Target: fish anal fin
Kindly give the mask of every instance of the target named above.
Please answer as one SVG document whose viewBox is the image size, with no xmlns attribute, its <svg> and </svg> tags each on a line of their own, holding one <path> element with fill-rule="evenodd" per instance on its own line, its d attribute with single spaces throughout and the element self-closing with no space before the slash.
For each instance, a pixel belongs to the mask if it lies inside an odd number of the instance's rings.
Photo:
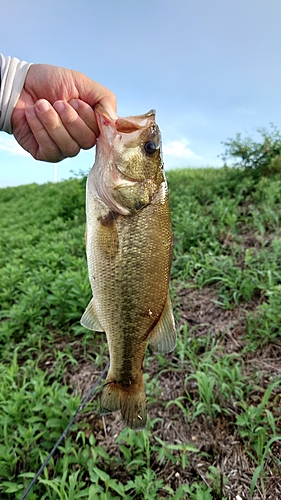
<svg viewBox="0 0 281 500">
<path fill-rule="evenodd" d="M 88 329 L 99 332 L 103 332 L 104 330 L 100 324 L 100 323 L 97 316 L 96 309 L 94 304 L 94 300 L 92 299 L 88 305 L 83 315 L 82 316 L 80 321 L 81 325 Z"/>
<path fill-rule="evenodd" d="M 152 351 L 156 354 L 165 354 L 171 352 L 175 349 L 176 345 L 176 332 L 170 295 L 168 294 L 167 300 L 161 315 L 157 323 L 151 332 L 149 336 L 150 344 Z"/>
<path fill-rule="evenodd" d="M 114 381 L 105 385 L 101 398 L 101 415 L 105 415 L 114 411 L 121 410 L 121 415 L 124 423 L 134 430 L 140 430 L 146 427 L 147 420 L 146 395 L 145 397 L 143 378 L 142 373 L 140 373 L 140 381 L 132 384 L 130 387 L 124 387 Z"/>
<path fill-rule="evenodd" d="M 101 412 L 100 410 L 101 415 L 106 415 L 113 412 L 120 410 L 121 406 L 120 397 L 120 389 L 118 385 L 114 381 L 106 384 L 104 387 L 101 398 Z"/>
</svg>

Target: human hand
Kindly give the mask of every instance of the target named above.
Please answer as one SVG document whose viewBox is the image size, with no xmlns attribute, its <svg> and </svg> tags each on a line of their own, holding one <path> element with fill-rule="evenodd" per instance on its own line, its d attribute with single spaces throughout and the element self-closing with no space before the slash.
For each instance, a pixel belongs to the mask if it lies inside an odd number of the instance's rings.
<svg viewBox="0 0 281 500">
<path fill-rule="evenodd" d="M 52 162 L 58 162 L 67 157 L 76 156 L 81 149 L 89 149 L 95 145 L 99 132 L 93 109 L 94 105 L 99 102 L 113 118 L 116 114 L 116 102 L 114 94 L 109 90 L 81 73 L 75 71 L 53 66 L 41 64 L 34 64 L 29 68 L 23 89 L 11 117 L 13 134 L 20 145 L 36 159 Z"/>
</svg>

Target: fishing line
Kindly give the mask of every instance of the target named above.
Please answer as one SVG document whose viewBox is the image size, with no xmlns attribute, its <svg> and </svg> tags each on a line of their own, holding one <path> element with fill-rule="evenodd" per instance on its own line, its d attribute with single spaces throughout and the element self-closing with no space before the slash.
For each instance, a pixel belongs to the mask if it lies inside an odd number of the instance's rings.
<svg viewBox="0 0 281 500">
<path fill-rule="evenodd" d="M 83 409 L 93 394 L 95 390 L 106 373 L 109 367 L 109 363 L 108 363 L 93 386 L 84 399 L 78 408 L 76 412 L 70 421 L 68 425 L 61 435 L 48 456 L 44 462 L 41 466 L 30 484 L 23 494 L 20 500 L 24 500 L 34 485 L 44 469 L 54 454 L 61 442 L 64 438 L 76 419 L 78 415 Z"/>
</svg>

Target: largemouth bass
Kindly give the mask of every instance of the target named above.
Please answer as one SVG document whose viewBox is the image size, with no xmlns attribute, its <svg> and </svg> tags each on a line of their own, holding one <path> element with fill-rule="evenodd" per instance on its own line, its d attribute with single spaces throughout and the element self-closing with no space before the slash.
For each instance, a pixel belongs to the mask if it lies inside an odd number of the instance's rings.
<svg viewBox="0 0 281 500">
<path fill-rule="evenodd" d="M 114 120 L 97 104 L 95 111 L 100 131 L 97 143 L 95 164 L 88 175 L 86 193 L 86 210 L 87 218 L 86 247 L 89 276 L 93 297 L 81 319 L 81 324 L 87 328 L 106 333 L 110 356 L 110 367 L 101 398 L 101 413 L 106 414 L 120 409 L 123 421 L 133 429 L 145 428 L 147 414 L 142 367 L 148 339 L 154 353 L 167 353 L 172 351 L 176 344 L 176 333 L 169 291 L 169 280 L 172 251 L 172 233 L 168 192 L 163 167 L 160 132 L 155 120 L 155 112 L 151 111 L 143 115 Z"/>
</svg>

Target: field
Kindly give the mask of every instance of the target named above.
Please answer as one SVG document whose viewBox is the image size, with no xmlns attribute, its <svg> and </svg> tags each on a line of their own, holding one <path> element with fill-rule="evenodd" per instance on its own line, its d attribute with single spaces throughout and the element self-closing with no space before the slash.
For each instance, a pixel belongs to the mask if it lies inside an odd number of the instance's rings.
<svg viewBox="0 0 281 500">
<path fill-rule="evenodd" d="M 281 174 L 257 175 L 252 170 L 224 169 L 180 170 L 168 172 L 174 239 L 171 289 L 178 334 L 177 348 L 171 355 L 153 356 L 148 345 L 144 368 L 149 417 L 148 429 L 136 433 L 123 426 L 119 413 L 104 417 L 99 417 L 99 396 L 95 396 L 82 412 L 28 496 L 30 500 L 70 500 L 85 498 L 92 500 L 129 499 L 145 500 L 174 499 L 206 500 L 281 499 L 281 341 L 280 337 L 281 271 Z M 0 496 L 1 500 L 19 499 L 68 423 L 86 394 L 98 378 L 109 357 L 104 334 L 91 332 L 80 326 L 79 320 L 91 296 L 87 273 L 84 238 L 85 222 L 84 201 L 85 177 L 57 184 L 31 185 L 0 190 L 0 305 Z"/>
</svg>

